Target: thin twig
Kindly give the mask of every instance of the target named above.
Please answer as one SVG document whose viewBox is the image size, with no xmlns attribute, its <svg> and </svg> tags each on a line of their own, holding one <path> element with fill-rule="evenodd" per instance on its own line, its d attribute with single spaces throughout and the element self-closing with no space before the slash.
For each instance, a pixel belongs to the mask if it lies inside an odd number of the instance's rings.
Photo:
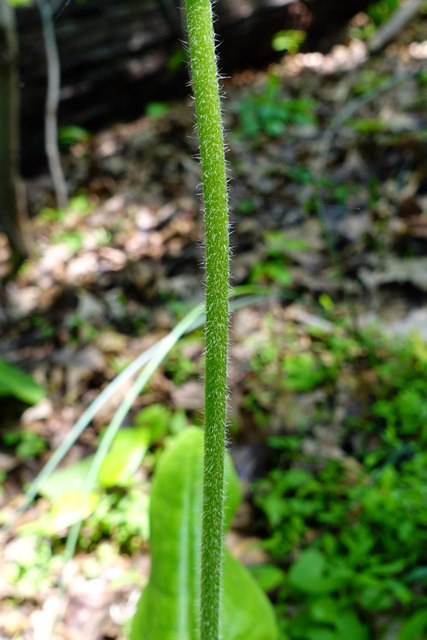
<svg viewBox="0 0 427 640">
<path fill-rule="evenodd" d="M 60 96 L 60 63 L 55 34 L 51 6 L 49 0 L 36 0 L 41 17 L 42 27 L 45 46 L 47 66 L 47 93 L 45 107 L 45 144 L 49 167 L 50 172 L 56 196 L 57 206 L 61 209 L 66 209 L 68 206 L 68 199 L 67 188 L 62 168 L 60 156 L 57 141 L 57 113 Z"/>
</svg>

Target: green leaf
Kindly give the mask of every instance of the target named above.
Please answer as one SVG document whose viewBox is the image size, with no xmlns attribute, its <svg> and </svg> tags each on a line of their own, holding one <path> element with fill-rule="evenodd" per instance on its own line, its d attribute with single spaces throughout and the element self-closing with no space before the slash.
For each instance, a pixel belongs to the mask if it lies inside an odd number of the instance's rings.
<svg viewBox="0 0 427 640">
<path fill-rule="evenodd" d="M 304 41 L 306 37 L 306 32 L 299 30 L 283 30 L 278 32 L 273 36 L 272 43 L 272 48 L 276 51 L 288 51 L 291 53 L 298 53 L 300 46 Z"/>
<path fill-rule="evenodd" d="M 251 574 L 226 550 L 224 558 L 223 573 L 223 606 L 221 622 L 222 632 L 220 637 L 224 640 L 277 640 L 277 631 L 274 613 L 270 603 Z"/>
<path fill-rule="evenodd" d="M 99 501 L 99 495 L 93 492 L 85 496 L 82 491 L 71 491 L 63 496 L 54 506 L 49 516 L 48 523 L 48 535 L 54 535 L 72 526 L 75 522 L 88 518 L 93 512 Z"/>
<path fill-rule="evenodd" d="M 337 605 L 335 601 L 330 598 L 321 598 L 314 600 L 310 607 L 310 612 L 313 619 L 316 623 L 333 624 L 336 622 L 337 614 Z"/>
<path fill-rule="evenodd" d="M 8 0 L 8 3 L 13 7 L 27 7 L 32 5 L 33 4 L 33 0 Z"/>
<path fill-rule="evenodd" d="M 61 147 L 67 149 L 74 145 L 78 143 L 82 143 L 89 142 L 91 138 L 91 134 L 85 129 L 79 126 L 75 125 L 70 125 L 68 126 L 60 127 L 58 130 L 58 141 Z"/>
<path fill-rule="evenodd" d="M 84 491 L 84 486 L 92 464 L 94 455 L 85 458 L 73 464 L 58 470 L 51 474 L 40 486 L 38 492 L 52 502 L 52 509 L 36 521 L 24 525 L 19 529 L 22 533 L 35 531 L 42 535 L 54 535 L 73 525 L 80 520 L 90 516 L 99 501 L 99 494 L 94 491 L 87 496 Z"/>
<path fill-rule="evenodd" d="M 332 631 L 328 629 L 320 627 L 314 627 L 309 629 L 306 635 L 306 640 L 337 640 L 336 634 Z"/>
<path fill-rule="evenodd" d="M 53 502 L 60 500 L 69 492 L 76 492 L 82 490 L 91 466 L 93 460 L 93 456 L 89 456 L 71 465 L 65 467 L 56 471 L 43 481 L 38 490 L 41 495 L 48 498 Z"/>
<path fill-rule="evenodd" d="M 407 562 L 406 558 L 399 558 L 391 562 L 380 564 L 372 566 L 369 570 L 371 574 L 378 575 L 392 575 L 401 573 L 403 569 L 405 569 Z"/>
<path fill-rule="evenodd" d="M 45 392 L 42 387 L 35 382 L 32 378 L 17 367 L 8 363 L 0 357 L 0 396 L 11 396 L 16 398 L 31 405 L 36 404 L 45 397 Z"/>
<path fill-rule="evenodd" d="M 304 392 L 312 390 L 321 384 L 330 375 L 330 371 L 311 353 L 301 353 L 287 356 L 283 362 L 283 367 L 287 375 L 284 381 L 285 388 L 299 392 Z"/>
<path fill-rule="evenodd" d="M 337 634 L 337 640 L 366 640 L 368 636 L 366 627 L 359 620 L 356 614 L 352 611 L 341 611 L 338 616 L 336 622 Z"/>
<path fill-rule="evenodd" d="M 291 585 L 299 589 L 304 592 L 311 593 L 326 593 L 334 589 L 336 581 L 325 576 L 326 564 L 326 560 L 322 553 L 315 549 L 309 549 L 302 552 L 296 561 L 292 566 L 289 573 L 289 580 Z"/>
<path fill-rule="evenodd" d="M 56 500 L 51 511 L 45 514 L 33 521 L 23 524 L 18 530 L 19 534 L 37 534 L 41 536 L 53 536 L 59 534 L 73 525 L 78 521 L 87 518 L 91 515 L 98 504 L 100 499 L 100 495 L 94 492 L 88 495 L 84 495 L 82 490 L 78 491 L 70 491 Z"/>
<path fill-rule="evenodd" d="M 424 633 L 427 628 L 427 609 L 422 609 L 414 614 L 402 627 L 398 636 L 398 640 L 422 640 L 426 637 Z"/>
<path fill-rule="evenodd" d="M 181 66 L 185 64 L 188 58 L 187 53 L 184 48 L 180 48 L 180 49 L 174 52 L 168 59 L 166 63 L 166 67 L 168 71 L 173 72 L 180 68 Z"/>
<path fill-rule="evenodd" d="M 258 583 L 264 591 L 269 592 L 283 585 L 285 580 L 285 573 L 280 568 L 270 564 L 265 564 L 263 565 L 258 565 L 251 568 L 251 573 L 256 579 Z"/>
<path fill-rule="evenodd" d="M 197 640 L 199 627 L 200 571 L 200 547 L 202 504 L 202 466 L 203 432 L 196 428 L 189 428 L 182 432 L 165 451 L 158 462 L 152 487 L 150 515 L 151 533 L 150 538 L 152 569 L 148 586 L 142 593 L 132 625 L 130 640 Z M 224 557 L 222 631 L 221 637 L 225 640 L 277 640 L 276 625 L 271 605 L 251 575 L 226 552 Z M 240 500 L 239 482 L 228 455 L 226 461 L 226 498 L 225 521 L 228 528 Z"/>
<path fill-rule="evenodd" d="M 117 433 L 112 446 L 102 464 L 98 475 L 98 479 L 101 485 L 105 488 L 110 488 L 116 486 L 125 486 L 130 483 L 135 473 L 140 465 L 150 443 L 150 432 L 141 426 L 140 428 L 123 428 Z"/>
<path fill-rule="evenodd" d="M 407 575 L 405 579 L 406 582 L 411 582 L 421 580 L 425 580 L 427 577 L 427 566 L 421 566 L 416 568 Z"/>
<path fill-rule="evenodd" d="M 150 445 L 154 442 L 163 437 L 168 431 L 172 418 L 172 414 L 163 404 L 155 403 L 144 408 L 135 416 L 135 425 L 139 427 L 143 427 L 150 432 Z"/>
</svg>

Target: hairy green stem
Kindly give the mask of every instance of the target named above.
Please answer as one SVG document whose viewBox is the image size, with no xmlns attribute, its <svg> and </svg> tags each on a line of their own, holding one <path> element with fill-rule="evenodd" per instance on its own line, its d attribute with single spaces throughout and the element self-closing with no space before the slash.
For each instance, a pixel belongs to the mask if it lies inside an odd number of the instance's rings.
<svg viewBox="0 0 427 640">
<path fill-rule="evenodd" d="M 206 286 L 206 360 L 205 383 L 205 433 L 202 540 L 200 635 L 201 640 L 218 640 L 220 625 L 221 568 L 223 551 L 224 459 L 226 427 L 228 322 L 229 268 L 228 215 L 225 159 L 211 5 L 210 0 L 186 0 L 187 23 L 201 160 L 205 214 Z"/>
</svg>

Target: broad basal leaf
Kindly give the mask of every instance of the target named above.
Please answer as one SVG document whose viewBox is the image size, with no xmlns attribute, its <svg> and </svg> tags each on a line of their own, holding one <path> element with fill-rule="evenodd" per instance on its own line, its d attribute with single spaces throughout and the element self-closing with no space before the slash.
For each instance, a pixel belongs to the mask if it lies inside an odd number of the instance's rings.
<svg viewBox="0 0 427 640">
<path fill-rule="evenodd" d="M 152 569 L 149 584 L 142 594 L 133 622 L 130 640 L 198 640 L 201 520 L 202 510 L 202 460 L 203 434 L 199 429 L 189 428 L 180 434 L 162 456 L 158 463 L 152 488 L 150 518 L 151 527 L 150 538 Z M 221 637 L 225 640 L 277 640 L 276 625 L 271 605 L 251 575 L 226 552 L 224 562 L 223 587 L 222 632 Z M 230 526 L 231 520 L 240 500 L 239 483 L 230 459 L 227 455 L 226 510 L 226 527 Z"/>
</svg>

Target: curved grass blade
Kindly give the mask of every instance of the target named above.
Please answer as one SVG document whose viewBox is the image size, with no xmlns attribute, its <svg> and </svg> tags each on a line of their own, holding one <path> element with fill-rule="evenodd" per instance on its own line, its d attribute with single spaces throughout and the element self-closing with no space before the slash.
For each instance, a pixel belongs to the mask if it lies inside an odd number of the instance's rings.
<svg viewBox="0 0 427 640">
<path fill-rule="evenodd" d="M 2 530 L 8 531 L 13 525 L 17 517 L 27 509 L 36 496 L 43 482 L 51 475 L 97 413 L 110 399 L 118 389 L 150 361 L 162 354 L 158 361 L 160 363 L 173 344 L 185 333 L 203 324 L 204 305 L 199 305 L 185 316 L 168 335 L 139 356 L 111 382 L 89 406 L 77 421 L 72 429 L 63 441 L 54 452 L 49 460 L 35 479 L 26 493 L 24 503 L 17 509 L 15 519 Z M 195 324 L 198 319 L 200 324 Z"/>
<path fill-rule="evenodd" d="M 11 529 L 19 515 L 26 511 L 36 496 L 42 484 L 54 471 L 97 413 L 113 396 L 117 390 L 153 359 L 160 363 L 168 352 L 181 336 L 202 326 L 204 322 L 204 304 L 201 304 L 186 315 L 169 334 L 140 355 L 117 376 L 99 395 L 84 412 L 62 442 L 57 448 L 39 474 L 34 480 L 26 493 L 24 502 L 16 511 L 15 516 L 11 522 L 3 526 L 2 531 L 6 532 Z M 233 311 L 265 299 L 272 293 L 264 288 L 248 285 L 249 286 L 236 287 L 230 297 L 236 297 L 245 294 L 242 298 L 234 299 L 231 303 L 230 309 Z M 108 437 L 106 432 L 104 439 Z"/>
</svg>

